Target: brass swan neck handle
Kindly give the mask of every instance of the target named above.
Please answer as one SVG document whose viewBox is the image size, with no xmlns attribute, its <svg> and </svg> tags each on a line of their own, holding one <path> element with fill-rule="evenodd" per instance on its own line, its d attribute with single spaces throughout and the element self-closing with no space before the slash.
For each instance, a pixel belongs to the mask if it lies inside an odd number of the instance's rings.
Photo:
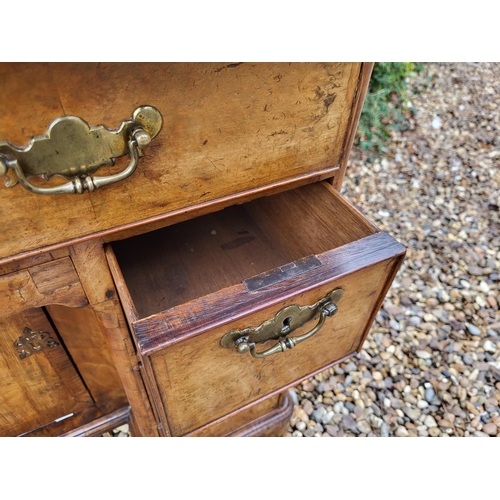
<svg viewBox="0 0 500 500">
<path fill-rule="evenodd" d="M 72 194 L 90 191 L 109 185 L 127 178 L 136 170 L 139 158 L 143 156 L 143 151 L 160 131 L 163 121 L 161 114 L 156 108 L 149 106 L 141 106 L 135 110 L 131 119 L 123 121 L 118 129 L 111 130 L 103 126 L 91 127 L 81 118 L 70 116 L 59 117 L 51 123 L 45 136 L 33 137 L 25 148 L 19 148 L 6 141 L 0 142 L 0 175 L 7 176 L 6 186 L 11 187 L 19 182 L 28 191 L 38 194 Z M 106 176 L 91 176 L 102 165 L 113 165 L 116 158 L 129 154 L 130 164 L 119 173 Z M 57 175 L 67 178 L 70 182 L 54 186 L 41 186 L 30 182 L 29 177 L 40 176 L 47 180 Z"/>
<path fill-rule="evenodd" d="M 312 305 L 301 306 L 294 304 L 285 307 L 278 311 L 273 318 L 266 321 L 257 327 L 249 327 L 242 330 L 234 329 L 228 332 L 221 338 L 220 345 L 225 348 L 234 349 L 240 354 L 248 352 L 255 358 L 263 358 L 273 354 L 283 352 L 316 335 L 323 327 L 327 318 L 335 315 L 338 311 L 337 304 L 344 293 L 341 288 L 336 288 Z M 287 337 L 288 334 L 301 327 L 320 313 L 318 322 L 309 332 L 293 337 Z M 264 351 L 257 352 L 257 344 L 264 343 L 270 340 L 278 340 L 273 346 Z"/>
</svg>

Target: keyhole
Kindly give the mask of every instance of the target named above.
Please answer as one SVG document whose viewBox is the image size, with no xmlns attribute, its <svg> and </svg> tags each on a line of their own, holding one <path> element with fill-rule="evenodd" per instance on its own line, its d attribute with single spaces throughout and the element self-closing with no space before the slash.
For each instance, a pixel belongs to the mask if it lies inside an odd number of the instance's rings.
<svg viewBox="0 0 500 500">
<path fill-rule="evenodd" d="M 292 317 L 287 317 L 283 322 L 283 326 L 281 330 L 281 333 L 285 335 L 286 334 L 290 332 L 291 328 L 290 323 L 291 325 Z"/>
<path fill-rule="evenodd" d="M 37 341 L 36 340 L 32 340 L 28 343 L 30 344 L 32 349 L 35 351 L 41 350 L 43 347 L 43 345 Z"/>
</svg>

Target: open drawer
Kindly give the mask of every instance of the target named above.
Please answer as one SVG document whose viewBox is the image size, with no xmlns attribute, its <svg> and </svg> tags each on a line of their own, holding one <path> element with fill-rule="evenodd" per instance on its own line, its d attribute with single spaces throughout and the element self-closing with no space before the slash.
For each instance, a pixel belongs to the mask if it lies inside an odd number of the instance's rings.
<svg viewBox="0 0 500 500">
<path fill-rule="evenodd" d="M 405 248 L 389 235 L 377 229 L 326 183 L 317 183 L 256 200 L 109 245 L 106 251 L 120 297 L 141 357 L 148 385 L 160 418 L 168 433 L 175 436 L 185 435 L 212 422 L 217 422 L 356 353 L 362 345 L 380 305 L 404 257 Z"/>
</svg>

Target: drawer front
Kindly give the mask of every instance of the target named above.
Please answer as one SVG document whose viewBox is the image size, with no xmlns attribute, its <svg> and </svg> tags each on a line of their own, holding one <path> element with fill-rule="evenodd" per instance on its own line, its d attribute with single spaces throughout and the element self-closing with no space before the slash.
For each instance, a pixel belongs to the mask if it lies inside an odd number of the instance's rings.
<svg viewBox="0 0 500 500">
<path fill-rule="evenodd" d="M 49 304 L 60 304 L 70 307 L 82 307 L 88 304 L 86 297 L 75 269 L 69 257 L 59 259 L 18 271 L 0 276 L 0 317 L 5 317 L 31 308 L 45 306 Z"/>
<path fill-rule="evenodd" d="M 258 435 L 266 430 L 263 428 L 279 426 L 283 421 L 287 421 L 291 416 L 293 409 L 293 402 L 288 394 L 286 392 L 269 398 L 229 417 L 225 418 L 194 431 L 188 435 L 194 437 L 240 436 L 253 435 Z"/>
<path fill-rule="evenodd" d="M 152 64 L 0 64 L 0 139 L 23 148 L 33 136 L 45 135 L 50 121 L 65 115 L 78 116 L 92 126 L 103 125 L 114 130 L 141 105 L 155 106 L 163 116 L 163 127 L 129 178 L 93 192 L 80 195 L 41 195 L 28 192 L 19 185 L 10 188 L 0 187 L 0 215 L 3 221 L 3 237 L 0 241 L 0 260 L 16 254 L 73 240 L 97 232 L 104 234 L 132 225 L 165 217 L 179 217 L 187 210 L 201 210 L 212 204 L 225 203 L 236 196 L 250 196 L 256 190 L 317 181 L 334 175 L 346 151 L 345 142 L 352 125 L 358 85 L 361 73 L 361 63 L 249 63 L 227 64 L 210 63 Z M 117 167 L 102 167 L 96 175 L 104 175 L 124 169 L 130 159 L 124 157 L 117 160 Z"/>
<path fill-rule="evenodd" d="M 156 383 L 164 405 L 168 410 L 168 423 L 174 435 L 182 435 L 202 425 L 206 422 L 218 418 L 271 393 L 296 384 L 301 380 L 354 353 L 361 347 L 364 336 L 378 305 L 388 278 L 394 270 L 397 259 L 391 258 L 355 272 L 346 277 L 330 280 L 325 284 L 292 296 L 271 307 L 265 308 L 181 342 L 176 342 L 151 355 L 150 360 Z M 230 330 L 257 326 L 274 317 L 279 310 L 291 304 L 312 305 L 337 287 L 345 291 L 338 305 L 338 313 L 325 321 L 323 328 L 314 336 L 292 349 L 260 359 L 253 358 L 250 353 L 238 354 L 235 350 L 223 349 L 220 344 L 221 338 Z M 293 334 L 300 335 L 311 329 L 317 321 L 317 318 Z"/>
<path fill-rule="evenodd" d="M 262 199 L 198 220 L 115 244 L 107 249 L 108 259 L 143 362 L 144 370 L 162 419 L 172 435 L 183 435 L 259 402 L 357 352 L 360 348 L 405 253 L 404 247 L 386 233 L 380 232 L 326 183 L 319 183 Z M 255 351 L 238 353 L 235 343 L 225 341 L 228 332 L 249 330 L 255 329 Z M 338 289 L 343 292 L 334 299 L 339 310 L 327 305 L 331 292 Z M 275 332 L 269 337 L 261 336 L 262 330 Z M 285 325 L 292 325 L 295 330 L 288 335 Z M 258 356 L 270 348 L 274 351 L 265 357 Z M 303 323 L 295 323 L 298 310 Z M 319 314 L 323 305 L 329 312 Z M 292 321 L 287 318 L 292 306 Z M 279 326 L 276 336 L 273 322 Z"/>
</svg>

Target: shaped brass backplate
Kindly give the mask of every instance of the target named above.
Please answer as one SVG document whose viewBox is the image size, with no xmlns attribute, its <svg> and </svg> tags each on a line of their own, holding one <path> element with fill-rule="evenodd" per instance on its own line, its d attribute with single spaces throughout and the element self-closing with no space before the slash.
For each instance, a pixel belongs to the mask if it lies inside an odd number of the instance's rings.
<svg viewBox="0 0 500 500">
<path fill-rule="evenodd" d="M 143 156 L 142 149 L 148 146 L 152 139 L 157 136 L 161 129 L 163 121 L 160 112 L 152 106 L 141 106 L 135 110 L 131 119 L 123 121 L 118 129 L 111 130 L 103 126 L 90 127 L 88 123 L 80 118 L 72 116 L 59 117 L 50 124 L 46 135 L 32 138 L 26 147 L 20 148 L 6 141 L 0 141 L 0 175 L 7 175 L 6 187 L 11 187 L 19 182 L 30 191 L 41 194 L 81 193 L 86 189 L 90 191 L 125 178 L 135 170 L 138 158 Z M 131 159 L 129 167 L 119 174 L 102 177 L 89 177 L 101 166 L 114 164 L 115 159 L 130 153 Z M 47 181 L 56 175 L 64 177 L 73 181 L 60 186 L 44 187 L 30 183 L 27 177 L 40 176 Z"/>
<path fill-rule="evenodd" d="M 321 315 L 321 321 L 315 329 L 299 340 L 302 341 L 316 333 L 323 324 L 325 317 L 331 316 L 337 312 L 337 305 L 343 294 L 343 290 L 339 288 L 332 291 L 312 305 L 301 306 L 296 304 L 289 305 L 278 311 L 274 317 L 266 321 L 257 327 L 249 327 L 242 330 L 238 329 L 234 329 L 226 333 L 220 341 L 220 345 L 225 348 L 234 348 L 241 354 L 248 351 L 250 347 L 253 357 L 265 357 L 253 351 L 255 344 L 263 343 L 272 340 L 285 339 L 286 336 L 302 326 L 319 314 Z M 283 347 L 274 349 L 273 352 L 281 352 L 288 348 L 292 348 L 297 342 L 293 342 L 293 337 L 289 339 L 292 343 L 283 342 Z"/>
<path fill-rule="evenodd" d="M 20 359 L 24 359 L 46 348 L 52 348 L 56 347 L 60 344 L 54 340 L 48 332 L 44 331 L 32 331 L 29 327 L 25 327 L 23 331 L 23 335 L 17 339 L 14 343 L 19 355 Z"/>
</svg>

